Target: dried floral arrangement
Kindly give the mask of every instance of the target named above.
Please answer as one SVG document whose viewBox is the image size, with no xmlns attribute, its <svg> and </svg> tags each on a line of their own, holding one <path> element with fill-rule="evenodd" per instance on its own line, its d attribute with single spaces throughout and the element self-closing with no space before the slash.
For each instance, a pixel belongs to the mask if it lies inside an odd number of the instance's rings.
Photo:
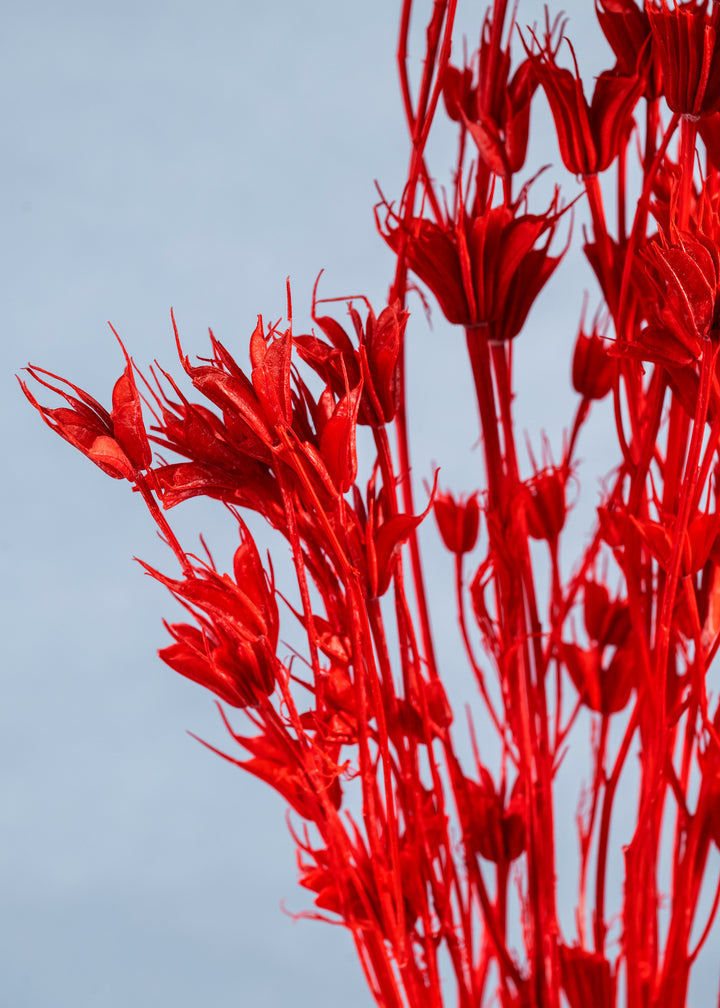
<svg viewBox="0 0 720 1008">
<path fill-rule="evenodd" d="M 459 63 L 453 39 L 456 0 L 435 0 L 429 11 L 419 86 L 411 87 L 407 48 L 414 0 L 402 0 L 397 64 L 411 145 L 406 187 L 374 208 L 379 232 L 398 262 L 385 305 L 313 297 L 313 331 L 295 334 L 288 290 L 288 328 L 256 323 L 245 368 L 211 332 L 209 357 L 190 361 L 175 326 L 177 352 L 188 390 L 159 364 L 142 377 L 128 355 L 107 408 L 77 385 L 35 366 L 23 391 L 48 426 L 114 478 L 131 482 L 178 563 L 172 574 L 144 566 L 186 608 L 188 621 L 169 624 L 163 662 L 214 693 L 233 744 L 222 756 L 272 786 L 288 802 L 302 885 L 315 897 L 311 916 L 349 928 L 374 1000 L 384 1008 L 488 1005 L 587 1008 L 685 1008 L 691 971 L 708 947 L 720 896 L 711 853 L 720 845 L 720 710 L 716 658 L 720 635 L 720 5 L 703 0 L 595 0 L 597 19 L 616 59 L 587 98 L 563 18 L 521 28 L 506 0 L 495 0 L 481 20 L 478 49 Z M 518 446 L 513 365 L 533 303 L 577 238 L 559 186 L 543 212 L 529 211 L 536 176 L 525 167 L 532 112 L 542 92 L 550 106 L 563 168 L 581 180 L 591 221 L 580 248 L 593 270 L 603 310 L 567 342 L 568 370 L 577 399 L 566 437 L 541 463 Z M 484 481 L 464 497 L 432 484 L 421 503 L 413 492 L 404 378 L 413 324 L 405 303 L 412 289 L 464 332 L 481 433 Z M 483 719 L 459 717 L 446 696 L 447 671 L 437 657 L 417 527 L 433 513 L 453 571 L 458 626 Z M 583 545 L 565 565 L 559 557 L 584 429 L 596 403 L 612 399 L 617 456 Z M 213 499 L 237 521 L 239 543 L 228 572 L 184 549 L 171 528 L 172 509 L 198 494 Z M 556 832 L 577 829 L 579 862 L 573 932 L 561 928 L 557 904 Z M 295 605 L 243 520 L 249 511 L 265 520 L 293 556 Z M 556 778 L 561 762 L 579 746 L 589 749 L 590 780 L 577 812 L 557 803 Z M 428 137 L 439 116 L 456 124 L 457 164 L 444 189 L 426 159 Z M 618 784 L 630 775 L 635 793 L 633 813 L 616 829 Z M 281 622 L 292 619 L 303 632 L 301 652 L 282 643 Z M 621 881 L 618 914 L 608 914 L 609 865 Z M 358 465 L 358 432 L 374 447 L 369 470 Z M 42 404 L 50 390 L 64 405 Z"/>
</svg>

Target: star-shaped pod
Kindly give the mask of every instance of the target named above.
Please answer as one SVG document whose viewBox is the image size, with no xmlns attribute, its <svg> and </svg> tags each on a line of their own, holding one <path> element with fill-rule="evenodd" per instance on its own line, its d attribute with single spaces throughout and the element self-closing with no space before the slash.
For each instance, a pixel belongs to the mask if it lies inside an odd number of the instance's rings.
<svg viewBox="0 0 720 1008">
<path fill-rule="evenodd" d="M 633 110 L 643 91 L 644 82 L 637 71 L 629 75 L 617 68 L 602 72 L 597 78 L 592 100 L 588 105 L 572 45 L 570 47 L 574 65 L 574 71 L 558 66 L 556 59 L 556 47 L 552 39 L 552 32 L 548 29 L 542 46 L 537 53 L 526 46 L 528 57 L 545 92 L 553 115 L 562 160 L 566 168 L 574 174 L 586 177 L 606 170 L 615 158 L 630 129 Z"/>
<path fill-rule="evenodd" d="M 718 36 L 720 8 L 715 2 L 709 11 L 707 0 L 676 3 L 671 7 L 665 0 L 655 0 L 646 4 L 646 11 L 650 22 L 656 54 L 662 70 L 663 92 L 670 109 L 678 114 L 694 118 L 708 115 L 720 109 L 720 48 Z"/>
<path fill-rule="evenodd" d="M 111 411 L 107 410 L 86 392 L 67 380 L 41 368 L 28 367 L 28 373 L 41 385 L 60 395 L 68 403 L 66 407 L 51 408 L 40 405 L 24 382 L 19 382 L 26 397 L 41 415 L 45 423 L 60 436 L 83 453 L 109 476 L 134 481 L 139 471 L 150 467 L 152 454 L 142 415 L 142 404 L 134 379 L 132 363 L 123 346 L 126 362 L 126 368 L 113 387 Z M 68 387 L 75 395 L 41 377 L 45 376 Z"/>
<path fill-rule="evenodd" d="M 399 252 L 404 237 L 404 250 L 409 266 L 432 291 L 448 321 L 468 327 L 484 327 L 490 340 L 500 342 L 511 340 L 520 332 L 535 299 L 559 263 L 565 251 L 556 257 L 549 256 L 549 247 L 564 210 L 559 207 L 558 191 L 544 214 L 524 213 L 525 192 L 513 203 L 487 207 L 469 213 L 460 200 L 453 219 L 436 222 L 423 218 L 414 218 L 403 233 L 405 225 L 389 208 L 381 232 L 393 251 Z"/>
<path fill-rule="evenodd" d="M 521 169 L 525 161 L 528 141 L 531 100 L 538 84 L 530 60 L 524 60 L 510 77 L 511 56 L 509 44 L 501 46 L 502 22 L 487 11 L 483 24 L 477 58 L 477 77 L 475 81 L 472 67 L 465 66 L 462 71 L 453 66 L 448 65 L 443 80 L 443 94 L 448 115 L 455 121 L 463 123 L 476 145 L 480 157 L 489 170 L 506 179 Z M 514 23 L 509 27 L 512 35 Z"/>
</svg>

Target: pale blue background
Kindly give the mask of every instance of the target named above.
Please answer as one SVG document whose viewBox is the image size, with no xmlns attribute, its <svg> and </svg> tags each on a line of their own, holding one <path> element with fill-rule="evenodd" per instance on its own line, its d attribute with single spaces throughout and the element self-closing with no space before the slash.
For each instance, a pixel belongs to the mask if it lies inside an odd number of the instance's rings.
<svg viewBox="0 0 720 1008">
<path fill-rule="evenodd" d="M 370 1003 L 351 943 L 341 930 L 289 920 L 278 908 L 306 909 L 311 897 L 296 887 L 293 848 L 283 822 L 283 804 L 264 787 L 200 748 L 184 730 L 227 744 L 209 695 L 171 673 L 154 654 L 167 641 L 160 620 L 174 611 L 164 591 L 141 574 L 133 554 L 172 569 L 138 500 L 49 433 L 20 397 L 11 374 L 30 360 L 72 378 L 106 403 L 123 361 L 105 322 L 110 319 L 141 366 L 157 358 L 176 370 L 168 311 L 173 304 L 188 352 L 204 353 L 207 324 L 243 359 L 257 312 L 275 320 L 285 312 L 285 276 L 292 278 L 298 332 L 307 324 L 312 283 L 323 267 L 325 296 L 365 293 L 381 308 L 393 263 L 373 225 L 374 178 L 394 200 L 400 195 L 408 153 L 394 70 L 397 3 L 377 0 L 360 5 L 318 0 L 312 4 L 220 2 L 4 2 L 0 40 L 3 153 L 0 168 L 3 339 L 6 347 L 2 397 L 3 469 L 2 706 L 0 710 L 0 1008 L 135 1008 L 233 1005 L 366 1008 Z M 467 491 L 477 486 L 474 412 L 451 412 L 469 386 L 459 334 L 445 329 L 436 313 L 432 332 L 413 301 L 411 389 L 418 489 L 436 462 L 443 465 L 444 485 Z M 537 444 L 540 423 L 557 446 L 567 419 L 567 356 L 588 276 L 571 266 L 542 300 L 518 356 L 518 378 L 530 391 L 519 417 Z M 192 549 L 201 528 L 226 562 L 233 544 L 225 526 L 212 527 L 216 510 L 193 504 L 175 520 L 183 542 Z M 585 3 L 573 35 L 585 67 L 598 69 L 606 53 Z M 454 615 L 438 567 L 436 609 L 440 645 L 450 665 L 455 654 Z M 580 452 L 590 461 L 589 492 L 614 459 L 604 454 L 607 438 L 596 430 Z M 438 173 L 453 161 L 451 134 L 440 134 L 434 148 Z M 558 160 L 545 123 L 533 142 L 539 161 Z M 582 769 L 569 767 L 568 802 L 573 808 Z M 574 858 L 575 832 L 559 839 L 562 858 Z M 521 3 L 521 21 L 542 16 L 539 3 Z M 476 34 L 475 3 L 463 20 Z"/>
</svg>

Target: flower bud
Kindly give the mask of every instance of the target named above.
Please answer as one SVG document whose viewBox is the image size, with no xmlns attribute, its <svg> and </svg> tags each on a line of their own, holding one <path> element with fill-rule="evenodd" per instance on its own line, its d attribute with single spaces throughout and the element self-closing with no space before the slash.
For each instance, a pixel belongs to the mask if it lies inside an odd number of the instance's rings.
<svg viewBox="0 0 720 1008">
<path fill-rule="evenodd" d="M 572 362 L 572 383 L 576 392 L 588 400 L 600 400 L 609 393 L 613 385 L 614 367 L 613 359 L 609 356 L 607 343 L 594 331 L 589 336 L 581 328 L 578 334 Z"/>
<path fill-rule="evenodd" d="M 523 811 L 524 801 L 522 787 L 518 779 L 513 788 L 509 801 L 505 804 L 503 796 L 497 793 L 491 775 L 485 768 L 480 767 L 480 783 L 468 778 L 462 778 L 462 786 L 457 790 L 461 816 L 467 836 L 473 846 L 482 857 L 497 864 L 508 864 L 522 854 L 526 845 L 526 838 Z"/>
<path fill-rule="evenodd" d="M 463 497 L 457 500 L 450 494 L 438 493 L 435 499 L 434 506 L 435 517 L 445 546 L 452 552 L 458 555 L 469 552 L 474 548 L 477 538 L 479 526 L 479 506 L 477 493 L 472 494 L 467 500 Z"/>
<path fill-rule="evenodd" d="M 528 533 L 533 538 L 550 542 L 556 541 L 563 527 L 566 514 L 565 491 L 566 474 L 564 470 L 552 468 L 538 473 L 524 484 L 525 494 L 525 509 Z"/>
</svg>

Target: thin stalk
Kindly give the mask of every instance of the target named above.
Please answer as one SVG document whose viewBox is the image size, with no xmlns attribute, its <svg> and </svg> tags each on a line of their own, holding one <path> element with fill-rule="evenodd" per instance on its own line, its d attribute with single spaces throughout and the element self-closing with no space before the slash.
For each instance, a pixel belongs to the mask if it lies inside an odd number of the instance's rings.
<svg viewBox="0 0 720 1008">
<path fill-rule="evenodd" d="M 638 704 L 636 704 L 628 724 L 609 779 L 606 784 L 600 822 L 596 874 L 594 931 L 595 951 L 604 956 L 607 928 L 605 924 L 605 888 L 609 834 L 614 796 L 638 721 Z"/>
<path fill-rule="evenodd" d="M 673 531 L 673 544 L 661 606 L 656 655 L 656 669 L 661 688 L 660 694 L 662 717 L 661 725 L 665 725 L 666 709 L 667 660 L 672 626 L 671 615 L 675 601 L 685 539 L 699 473 L 699 465 L 703 436 L 709 401 L 708 394 L 714 357 L 708 337 L 704 341 L 698 397 L 677 515 Z"/>
</svg>

